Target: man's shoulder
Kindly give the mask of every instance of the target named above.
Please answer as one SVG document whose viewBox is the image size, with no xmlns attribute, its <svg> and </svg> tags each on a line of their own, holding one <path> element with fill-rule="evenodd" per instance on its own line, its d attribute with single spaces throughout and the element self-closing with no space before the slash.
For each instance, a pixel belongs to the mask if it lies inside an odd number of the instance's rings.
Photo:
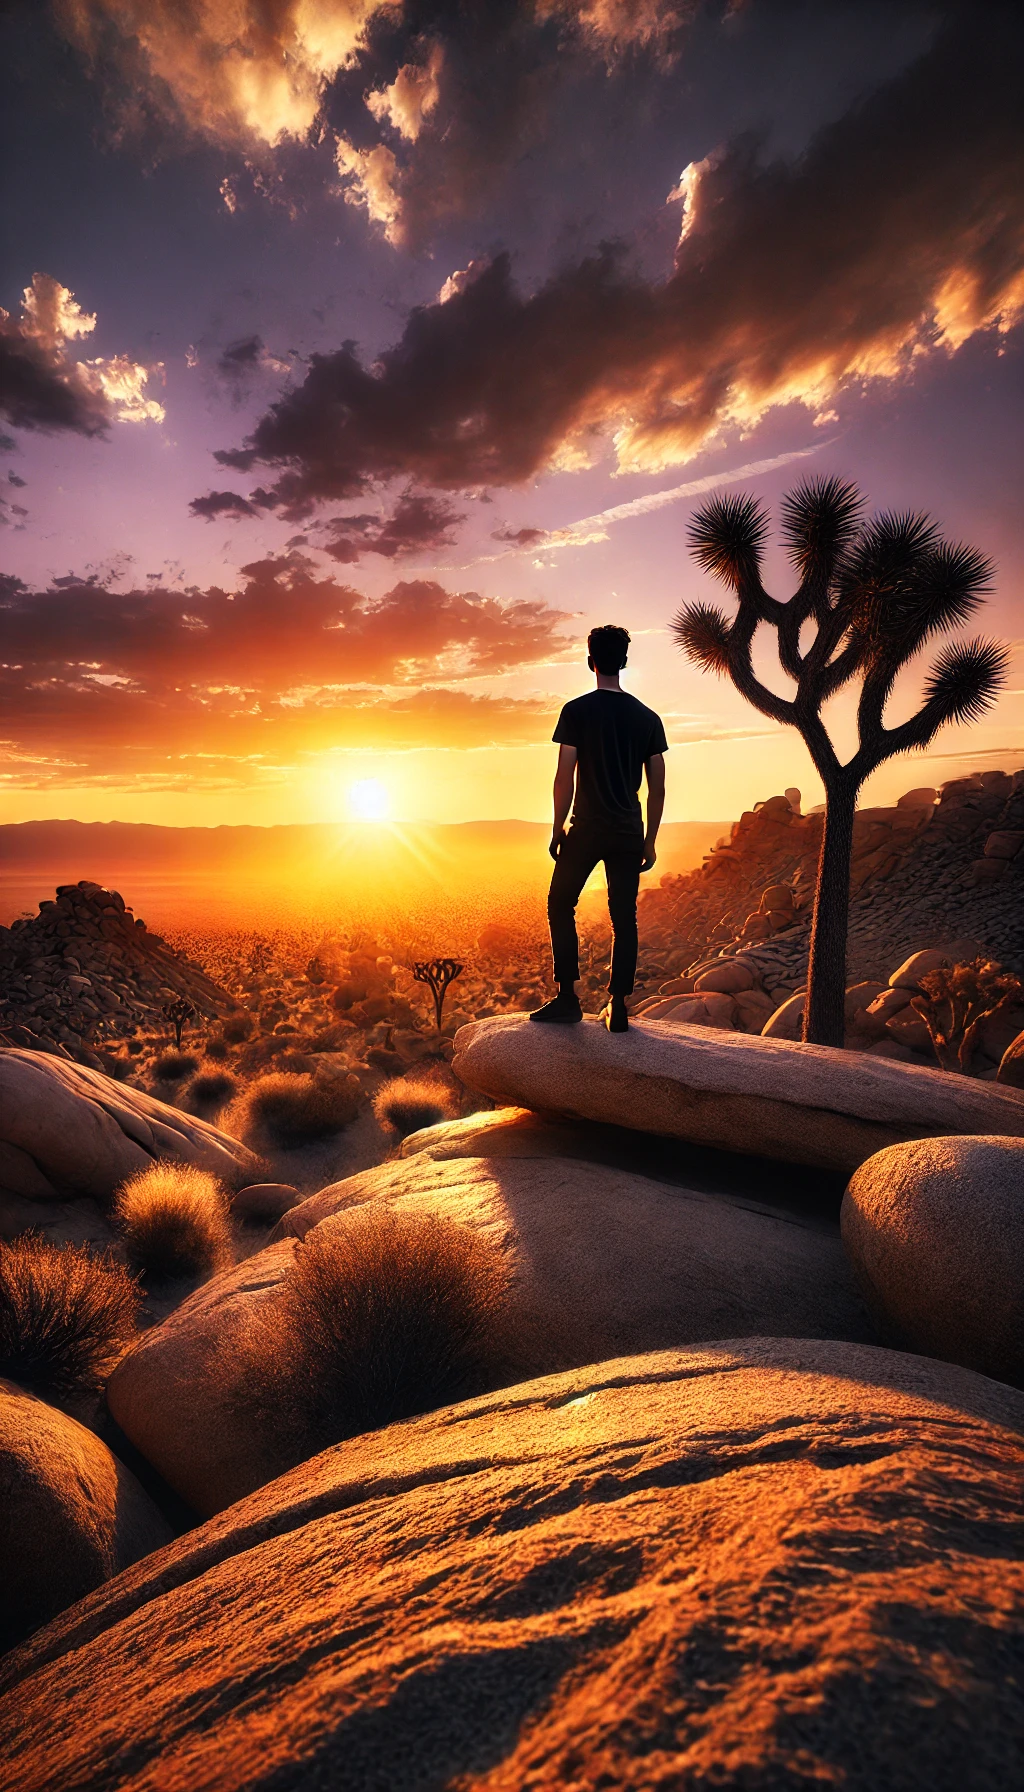
<svg viewBox="0 0 1024 1792">
<path fill-rule="evenodd" d="M 649 724 L 656 724 L 662 727 L 662 720 L 659 714 L 630 693 L 623 693 L 632 707 L 632 712 L 638 720 L 642 719 Z"/>
</svg>

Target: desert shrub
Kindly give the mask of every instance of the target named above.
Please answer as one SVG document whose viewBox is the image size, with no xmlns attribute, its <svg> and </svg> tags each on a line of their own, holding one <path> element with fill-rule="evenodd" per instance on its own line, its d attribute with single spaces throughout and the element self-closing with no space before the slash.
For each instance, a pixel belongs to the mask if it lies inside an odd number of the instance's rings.
<svg viewBox="0 0 1024 1792">
<path fill-rule="evenodd" d="M 140 1296 L 136 1283 L 123 1264 L 107 1253 L 95 1253 L 71 1245 L 55 1246 L 36 1234 L 28 1233 L 10 1243 L 0 1243 L 0 1375 L 57 1404 L 100 1390 L 135 1333 Z"/>
<path fill-rule="evenodd" d="M 166 1082 L 179 1082 L 198 1068 L 198 1060 L 193 1054 L 170 1050 L 163 1053 L 154 1060 L 151 1067 L 152 1073 L 158 1080 Z"/>
<path fill-rule="evenodd" d="M 229 1045 L 240 1044 L 250 1037 L 254 1029 L 254 1023 L 251 1017 L 245 1014 L 231 1015 L 224 1021 L 222 1029 L 223 1038 Z"/>
<path fill-rule="evenodd" d="M 400 1213 L 374 1202 L 350 1210 L 308 1235 L 255 1336 L 256 1365 L 246 1380 L 284 1462 L 297 1462 L 343 1439 L 457 1400 L 492 1384 L 506 1354 L 512 1279 L 501 1251 L 475 1231 L 438 1216 Z"/>
<path fill-rule="evenodd" d="M 241 1113 L 237 1116 L 244 1137 L 251 1134 L 283 1147 L 298 1146 L 339 1131 L 354 1118 L 358 1109 L 358 1086 L 342 1077 L 323 1078 L 291 1072 L 272 1072 L 258 1078 L 251 1083 L 241 1099 Z"/>
<path fill-rule="evenodd" d="M 137 1056 L 141 1054 L 145 1048 L 143 1040 L 135 1038 L 129 1041 L 127 1047 L 128 1052 L 133 1056 Z"/>
<path fill-rule="evenodd" d="M 378 1121 L 403 1138 L 423 1128 L 458 1116 L 459 1102 L 453 1090 L 436 1081 L 396 1078 L 381 1086 L 374 1098 L 373 1105 Z"/>
<path fill-rule="evenodd" d="M 126 1181 L 117 1192 L 114 1212 L 129 1262 L 140 1272 L 156 1280 L 209 1274 L 229 1262 L 231 1242 L 226 1199 L 216 1177 L 192 1165 L 160 1161 Z"/>
<path fill-rule="evenodd" d="M 205 1050 L 205 1056 L 209 1059 L 221 1062 L 226 1061 L 230 1054 L 230 1046 L 224 1038 L 215 1038 L 208 1041 Z"/>
<path fill-rule="evenodd" d="M 911 1006 L 925 1021 L 938 1060 L 943 1069 L 970 1073 L 971 1063 L 985 1021 L 1005 1008 L 1018 1004 L 1024 996 L 1024 987 L 1014 974 L 1005 972 L 1001 965 L 983 956 L 970 963 L 934 970 L 921 977 L 920 992 L 911 999 Z"/>
<path fill-rule="evenodd" d="M 224 1070 L 201 1070 L 188 1085 L 185 1092 L 189 1104 L 198 1110 L 215 1111 L 224 1106 L 237 1092 L 236 1080 Z"/>
</svg>

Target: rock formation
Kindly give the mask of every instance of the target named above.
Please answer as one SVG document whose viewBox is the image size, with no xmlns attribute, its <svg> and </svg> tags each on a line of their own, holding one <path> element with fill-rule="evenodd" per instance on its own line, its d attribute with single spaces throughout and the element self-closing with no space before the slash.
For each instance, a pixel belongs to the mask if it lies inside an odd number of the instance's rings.
<svg viewBox="0 0 1024 1792">
<path fill-rule="evenodd" d="M 9 1043 L 59 1050 L 72 1057 L 100 1035 L 111 1040 L 127 1037 L 142 1024 L 161 1025 L 164 1005 L 180 997 L 207 1018 L 224 1013 L 236 1004 L 202 971 L 134 918 L 119 893 L 82 879 L 79 883 L 58 886 L 55 899 L 40 902 L 38 916 L 14 920 L 10 928 L 0 927 L 0 984 L 3 990 L 0 1025 Z"/>
<path fill-rule="evenodd" d="M 439 1411 L 324 1452 L 97 1591 L 0 1664 L 0 1738 L 11 1782 L 22 1792 L 48 1792 L 56 1785 L 108 1792 L 146 1784 L 171 1792 L 230 1786 L 521 1787 L 762 1786 L 930 1787 L 931 1792 L 1003 1792 L 1019 1778 L 1019 1693 L 1014 1674 L 1014 1615 L 1024 1593 L 1015 1519 L 1024 1453 L 1022 1396 L 961 1369 L 863 1346 L 751 1339 L 595 1365 Z"/>
<path fill-rule="evenodd" d="M 170 1540 L 171 1529 L 134 1477 L 95 1434 L 70 1417 L 8 1381 L 0 1382 L 0 1652 L 16 1643 L 109 1578 Z"/>
<path fill-rule="evenodd" d="M 495 1101 L 567 1117 L 602 1122 L 731 1150 L 849 1172 L 875 1152 L 903 1140 L 943 1133 L 988 1132 L 1024 1137 L 1024 1105 L 1013 1092 L 965 1078 L 860 1054 L 657 1021 L 633 1022 L 627 1035 L 612 1035 L 595 1019 L 571 1028 L 535 1027 L 523 1016 L 511 1015 L 474 1023 L 457 1034 L 454 1070 L 470 1088 Z"/>
<path fill-rule="evenodd" d="M 1024 1142 L 1000 1137 L 939 1138 L 894 1147 L 870 1159 L 854 1175 L 844 1198 L 841 1216 L 843 1242 L 870 1302 L 886 1329 L 907 1346 L 1018 1385 L 1024 1384 Z"/>
<path fill-rule="evenodd" d="M 946 945 L 966 933 L 1011 970 L 1024 976 L 1024 772 L 991 771 L 951 780 L 940 791 L 910 790 L 895 806 L 860 808 L 855 821 L 848 960 L 850 982 L 887 978 L 891 968 L 917 946 Z M 682 974 L 714 952 L 741 952 L 755 967 L 758 982 L 773 996 L 793 994 L 806 980 L 810 918 L 823 818 L 821 810 L 802 816 L 786 796 L 774 796 L 746 812 L 695 872 L 661 879 L 661 887 L 641 895 L 640 914 L 647 976 Z"/>
<path fill-rule="evenodd" d="M 0 1190 L 41 1202 L 85 1194 L 107 1205 L 120 1181 L 162 1158 L 197 1164 L 233 1186 L 252 1180 L 259 1161 L 236 1140 L 209 1124 L 88 1068 L 33 1050 L 7 1049 L 0 1052 Z"/>
</svg>

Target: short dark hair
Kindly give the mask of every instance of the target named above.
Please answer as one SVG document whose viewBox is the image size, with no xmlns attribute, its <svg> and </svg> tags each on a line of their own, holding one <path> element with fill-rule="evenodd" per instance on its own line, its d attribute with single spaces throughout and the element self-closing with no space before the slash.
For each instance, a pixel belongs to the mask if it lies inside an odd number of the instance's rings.
<svg viewBox="0 0 1024 1792">
<path fill-rule="evenodd" d="M 591 631 L 587 640 L 588 656 L 599 673 L 610 676 L 619 672 L 626 665 L 631 636 L 626 629 L 613 625 L 603 625 Z"/>
</svg>

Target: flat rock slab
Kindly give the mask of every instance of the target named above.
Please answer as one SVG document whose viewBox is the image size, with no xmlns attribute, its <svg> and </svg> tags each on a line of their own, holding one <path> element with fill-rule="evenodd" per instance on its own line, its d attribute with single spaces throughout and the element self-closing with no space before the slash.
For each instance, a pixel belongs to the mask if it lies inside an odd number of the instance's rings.
<svg viewBox="0 0 1024 1792">
<path fill-rule="evenodd" d="M 171 1529 L 135 1478 L 92 1430 L 11 1382 L 0 1379 L 0 1651 L 12 1646 L 104 1581 L 172 1539 Z"/>
<path fill-rule="evenodd" d="M 1024 1603 L 1018 1492 L 1024 1461 L 1024 1397 L 950 1365 L 850 1344 L 748 1339 L 606 1363 L 535 1381 L 346 1443 L 302 1465 L 92 1594 L 0 1664 L 0 1747 L 18 1792 L 219 1792 L 222 1787 L 541 1789 L 762 1786 L 924 1787 L 933 1792 L 1004 1792 L 1022 1773 L 1015 1631 Z"/>
<path fill-rule="evenodd" d="M 0 1190 L 26 1199 L 50 1202 L 64 1197 L 85 1195 L 107 1204 L 121 1181 L 161 1159 L 192 1163 L 214 1174 L 232 1188 L 256 1179 L 260 1163 L 243 1144 L 210 1124 L 87 1067 L 29 1050 L 0 1049 Z"/>
<path fill-rule="evenodd" d="M 534 1025 L 523 1015 L 501 1015 L 465 1026 L 456 1035 L 453 1069 L 467 1086 L 501 1104 L 515 1104 L 544 1114 L 616 1124 L 646 1133 L 687 1139 L 706 1145 L 849 1173 L 877 1151 L 906 1140 L 937 1135 L 985 1133 L 1024 1137 L 1024 1101 L 995 1085 L 872 1056 L 776 1039 L 655 1022 L 631 1021 L 628 1033 L 613 1035 L 596 1019 L 566 1027 Z"/>
</svg>

